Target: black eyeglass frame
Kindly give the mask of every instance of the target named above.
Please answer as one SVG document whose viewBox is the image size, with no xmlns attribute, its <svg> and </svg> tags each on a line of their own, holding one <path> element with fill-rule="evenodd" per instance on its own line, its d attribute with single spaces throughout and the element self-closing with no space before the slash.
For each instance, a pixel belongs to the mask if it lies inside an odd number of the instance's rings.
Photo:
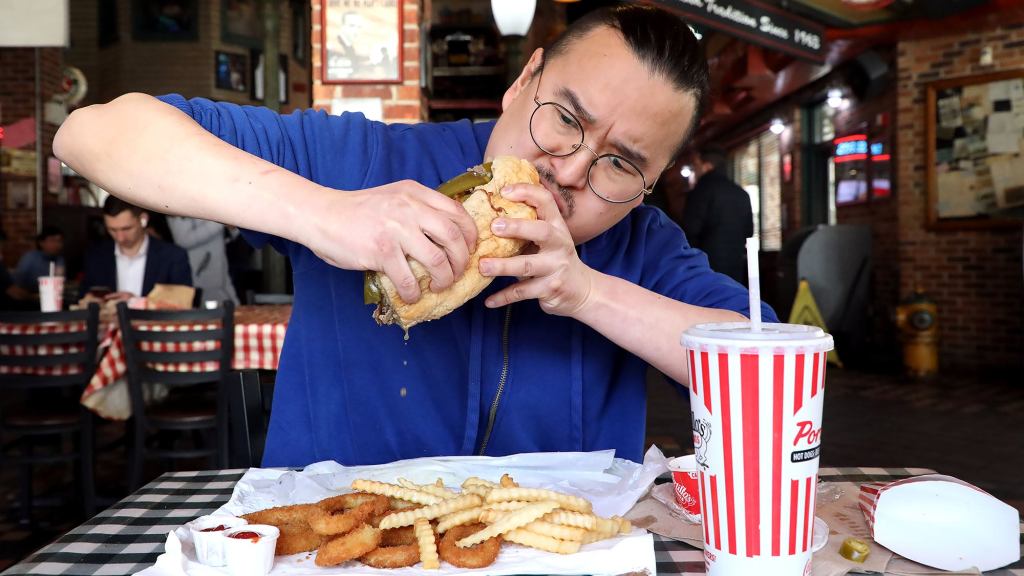
<svg viewBox="0 0 1024 576">
<path fill-rule="evenodd" d="M 589 166 L 587 173 L 587 184 L 591 191 L 604 201 L 615 204 L 624 204 L 632 202 L 642 195 L 646 196 L 652 194 L 656 180 L 648 187 L 646 183 L 646 178 L 638 166 L 628 159 L 616 154 L 598 154 L 595 150 L 585 143 L 585 131 L 581 122 L 575 115 L 562 105 L 552 101 L 539 101 L 539 89 L 543 71 L 543 66 L 538 73 L 537 85 L 533 99 L 536 105 L 535 109 L 531 114 L 528 128 L 531 138 L 536 146 L 544 153 L 554 157 L 568 157 L 578 152 L 580 148 L 585 148 L 596 156 Z M 535 116 L 541 107 L 547 105 L 552 105 L 565 114 L 574 121 L 580 132 L 580 141 L 572 147 L 571 151 L 564 154 L 553 153 L 541 146 L 534 135 L 533 124 Z M 635 195 L 625 200 L 614 200 L 606 197 L 593 186 L 591 179 L 592 169 L 603 158 L 616 158 L 626 163 L 635 170 L 641 179 L 643 186 Z"/>
</svg>

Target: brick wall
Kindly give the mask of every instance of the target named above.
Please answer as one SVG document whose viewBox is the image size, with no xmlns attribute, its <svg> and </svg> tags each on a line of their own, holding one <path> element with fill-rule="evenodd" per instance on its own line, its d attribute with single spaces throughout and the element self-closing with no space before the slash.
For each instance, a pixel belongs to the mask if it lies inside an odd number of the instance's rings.
<svg viewBox="0 0 1024 576">
<path fill-rule="evenodd" d="M 36 50 L 32 48 L 0 48 L 0 125 L 8 125 L 22 119 L 35 117 L 35 88 Z M 7 182 L 15 178 L 30 181 L 35 187 L 35 177 L 25 177 L 2 174 L 0 178 L 0 220 L 8 238 L 4 246 L 3 261 L 9 267 L 14 266 L 23 253 L 34 248 L 34 239 L 36 232 L 36 212 L 34 207 L 30 209 L 7 209 Z M 40 48 L 38 51 L 42 101 L 47 102 L 60 87 L 62 48 Z M 42 157 L 37 159 L 40 171 L 44 169 L 46 159 L 51 153 L 52 138 L 58 127 L 44 122 L 42 129 Z M 35 152 L 35 139 L 22 150 Z M 44 194 L 43 204 L 53 200 L 52 196 Z"/>
<path fill-rule="evenodd" d="M 425 119 L 425 107 L 420 87 L 420 46 L 421 0 L 400 0 L 403 12 L 403 35 L 402 40 L 403 60 L 402 81 L 398 83 L 364 84 L 327 84 L 323 83 L 322 64 L 323 31 L 321 2 L 329 0 L 312 0 L 312 19 L 313 107 L 330 111 L 334 98 L 378 98 L 382 100 L 383 118 L 386 122 L 418 122 Z"/>
<path fill-rule="evenodd" d="M 908 293 L 918 284 L 936 299 L 938 305 L 940 338 L 940 360 L 943 366 L 986 368 L 1008 367 L 1021 368 L 1024 348 L 1024 286 L 1022 282 L 1022 229 L 931 231 L 926 228 L 926 192 L 924 135 L 925 84 L 938 79 L 1024 68 L 1024 24 L 922 40 L 901 42 L 898 47 L 898 118 L 896 142 L 899 155 L 895 163 L 900 234 L 900 293 Z M 994 48 L 994 65 L 982 67 L 977 62 L 983 45 Z"/>
</svg>

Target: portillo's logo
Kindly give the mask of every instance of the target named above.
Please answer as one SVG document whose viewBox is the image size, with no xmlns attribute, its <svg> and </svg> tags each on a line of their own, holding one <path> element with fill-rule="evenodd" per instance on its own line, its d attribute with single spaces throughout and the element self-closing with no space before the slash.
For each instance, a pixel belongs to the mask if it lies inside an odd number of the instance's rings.
<svg viewBox="0 0 1024 576">
<path fill-rule="evenodd" d="M 802 450 L 795 450 L 791 455 L 791 461 L 795 463 L 804 462 L 818 458 L 820 454 L 820 446 L 821 428 L 814 429 L 813 422 L 804 420 L 797 423 L 798 429 L 793 441 L 793 447 L 797 448 L 803 444 L 810 447 Z"/>
<path fill-rule="evenodd" d="M 695 418 L 691 413 L 691 421 L 693 433 L 693 440 L 696 458 L 698 465 L 705 469 L 710 468 L 707 460 L 708 442 L 712 435 L 711 424 L 708 420 Z"/>
</svg>

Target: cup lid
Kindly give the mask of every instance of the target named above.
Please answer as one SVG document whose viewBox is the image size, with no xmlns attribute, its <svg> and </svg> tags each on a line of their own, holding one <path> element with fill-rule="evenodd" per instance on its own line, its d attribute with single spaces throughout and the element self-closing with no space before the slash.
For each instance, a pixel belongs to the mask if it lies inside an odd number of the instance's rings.
<svg viewBox="0 0 1024 576">
<path fill-rule="evenodd" d="M 833 338 L 819 327 L 796 324 L 778 323 L 762 323 L 760 331 L 755 332 L 752 328 L 752 322 L 707 323 L 695 325 L 684 332 L 681 339 L 684 346 L 694 348 L 705 345 L 745 347 L 796 347 L 818 351 L 824 351 L 833 349 Z"/>
</svg>

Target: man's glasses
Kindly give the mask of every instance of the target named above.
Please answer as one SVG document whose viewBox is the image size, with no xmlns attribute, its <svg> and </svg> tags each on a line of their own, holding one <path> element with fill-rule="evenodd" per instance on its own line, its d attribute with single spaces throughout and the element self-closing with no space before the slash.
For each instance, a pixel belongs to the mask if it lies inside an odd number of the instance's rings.
<svg viewBox="0 0 1024 576">
<path fill-rule="evenodd" d="M 536 107 L 530 119 L 529 129 L 533 140 L 539 149 L 552 156 L 563 157 L 572 155 L 581 148 L 585 148 L 596 157 L 589 167 L 587 178 L 590 189 L 603 200 L 613 203 L 628 203 L 643 195 L 650 195 L 654 184 L 649 188 L 641 171 L 633 162 L 618 155 L 610 154 L 599 155 L 589 146 L 584 143 L 584 132 L 581 122 L 567 109 L 556 102 L 541 102 L 538 97 L 542 69 L 538 76 L 537 89 L 534 96 Z"/>
</svg>

